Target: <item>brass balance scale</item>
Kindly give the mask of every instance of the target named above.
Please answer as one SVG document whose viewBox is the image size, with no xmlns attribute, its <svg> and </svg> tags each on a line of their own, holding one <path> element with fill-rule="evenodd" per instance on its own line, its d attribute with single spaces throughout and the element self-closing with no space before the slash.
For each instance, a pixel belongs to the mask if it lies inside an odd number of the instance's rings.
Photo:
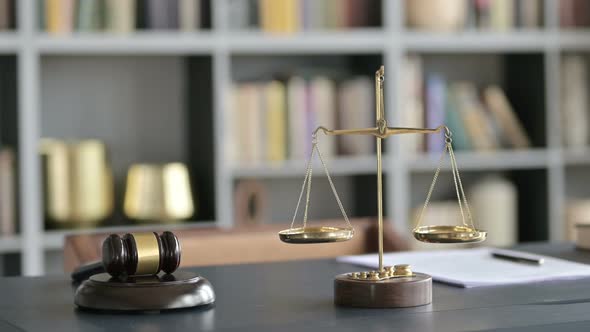
<svg viewBox="0 0 590 332">
<path fill-rule="evenodd" d="M 433 129 L 419 128 L 388 127 L 384 112 L 383 92 L 384 78 L 384 69 L 382 65 L 375 75 L 376 107 L 376 127 L 370 128 L 333 130 L 320 126 L 312 133 L 312 148 L 299 198 L 290 228 L 279 232 L 280 239 L 284 242 L 294 244 L 330 243 L 350 240 L 354 236 L 354 231 L 338 195 L 321 152 L 318 145 L 318 132 L 328 136 L 347 135 L 371 135 L 376 137 L 377 171 L 377 189 L 379 266 L 378 270 L 347 273 L 336 276 L 334 284 L 335 300 L 336 305 L 363 307 L 407 307 L 429 304 L 432 300 L 432 278 L 428 275 L 412 271 L 409 265 L 405 264 L 390 266 L 383 266 L 383 226 L 382 171 L 382 140 L 394 135 L 405 134 L 433 134 L 445 131 L 445 148 L 440 158 L 439 163 L 422 209 L 412 233 L 418 241 L 433 243 L 473 243 L 485 240 L 487 233 L 477 229 L 474 225 L 462 184 L 452 146 L 452 134 L 448 127 L 442 126 Z M 445 225 L 421 226 L 422 216 L 427 208 L 446 154 L 449 156 L 455 189 L 462 220 L 462 225 Z M 315 153 L 318 156 L 345 222 L 346 227 L 316 226 L 308 226 L 307 222 L 313 170 L 312 163 Z M 305 204 L 302 227 L 295 227 L 295 222 L 304 192 L 305 194 Z"/>
</svg>

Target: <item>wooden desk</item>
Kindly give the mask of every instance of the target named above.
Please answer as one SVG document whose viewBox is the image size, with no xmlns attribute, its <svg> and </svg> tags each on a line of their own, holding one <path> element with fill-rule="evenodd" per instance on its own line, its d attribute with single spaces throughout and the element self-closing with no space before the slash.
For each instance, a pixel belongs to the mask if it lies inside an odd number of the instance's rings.
<svg viewBox="0 0 590 332">
<path fill-rule="evenodd" d="M 332 303 L 332 278 L 335 274 L 359 269 L 354 266 L 336 263 L 333 259 L 297 262 L 198 268 L 199 272 L 208 278 L 217 289 L 217 305 L 209 310 L 188 310 L 158 314 L 96 314 L 75 309 L 73 302 L 73 289 L 66 277 L 18 278 L 0 278 L 0 331 L 7 331 L 180 331 L 218 330 L 229 331 L 456 331 L 461 330 L 542 331 L 590 331 L 590 279 L 474 289 L 462 289 L 434 283 L 433 305 L 406 309 L 356 309 L 335 307 Z M 571 245 L 552 245 L 536 244 L 519 247 L 520 249 L 564 258 L 590 264 L 590 252 L 575 251 Z"/>
</svg>

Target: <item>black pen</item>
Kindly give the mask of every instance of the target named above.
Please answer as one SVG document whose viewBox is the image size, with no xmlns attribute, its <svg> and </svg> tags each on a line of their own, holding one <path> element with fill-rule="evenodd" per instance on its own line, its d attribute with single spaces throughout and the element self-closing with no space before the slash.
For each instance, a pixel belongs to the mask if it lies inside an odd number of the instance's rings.
<svg viewBox="0 0 590 332">
<path fill-rule="evenodd" d="M 544 262 L 544 258 L 526 254 L 506 252 L 502 251 L 492 251 L 491 253 L 494 258 L 503 259 L 518 263 L 522 263 L 536 265 L 542 265 Z"/>
</svg>

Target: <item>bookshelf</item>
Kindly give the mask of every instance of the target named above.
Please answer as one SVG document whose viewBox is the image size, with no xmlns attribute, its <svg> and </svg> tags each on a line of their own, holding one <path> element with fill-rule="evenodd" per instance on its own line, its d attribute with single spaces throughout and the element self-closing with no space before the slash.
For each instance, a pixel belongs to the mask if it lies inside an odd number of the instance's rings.
<svg viewBox="0 0 590 332">
<path fill-rule="evenodd" d="M 387 70 L 386 105 L 388 119 L 391 124 L 403 125 L 401 117 L 403 58 L 409 54 L 420 54 L 436 67 L 456 57 L 501 63 L 498 67 L 507 75 L 514 73 L 516 61 L 504 59 L 522 57 L 532 61 L 541 78 L 537 83 L 542 98 L 540 109 L 526 116 L 531 121 L 533 148 L 522 151 L 500 151 L 492 153 L 457 152 L 458 163 L 468 179 L 491 173 L 505 173 L 517 186 L 519 194 L 528 198 L 519 203 L 522 230 L 527 226 L 534 230 L 522 235 L 520 240 L 545 240 L 558 241 L 564 238 L 563 219 L 567 197 L 582 195 L 573 176 L 590 176 L 590 158 L 587 150 L 573 151 L 562 148 L 559 103 L 561 52 L 588 52 L 590 48 L 590 30 L 559 30 L 557 0 L 543 0 L 544 26 L 535 30 L 517 30 L 506 33 L 487 31 L 470 31 L 438 34 L 411 30 L 405 26 L 404 3 L 400 0 L 382 0 L 382 16 L 380 26 L 339 31 L 308 31 L 291 35 L 272 35 L 250 30 L 245 31 L 229 29 L 227 0 L 211 1 L 211 28 L 191 33 L 181 32 L 139 31 L 130 35 L 119 36 L 97 33 L 78 33 L 56 37 L 40 32 L 37 27 L 38 8 L 35 0 L 19 0 L 17 11 L 17 30 L 0 33 L 0 57 L 8 56 L 16 59 L 16 71 L 18 115 L 18 141 L 20 206 L 19 235 L 0 238 L 0 253 L 21 253 L 21 271 L 30 276 L 54 270 L 46 265 L 47 253 L 60 250 L 64 235 L 79 230 L 46 230 L 44 225 L 40 168 L 37 145 L 47 130 L 44 118 L 69 101 L 45 102 L 59 98 L 60 90 L 50 86 L 53 79 L 72 87 L 87 80 L 108 85 L 108 78 L 78 77 L 75 68 L 86 67 L 90 72 L 134 62 L 145 62 L 138 70 L 164 65 L 172 70 L 165 76 L 176 88 L 200 91 L 197 100 L 174 95 L 173 89 L 167 91 L 163 98 L 174 103 L 174 115 L 185 116 L 185 109 L 199 109 L 184 118 L 187 123 L 211 123 L 200 146 L 187 132 L 186 154 L 181 157 L 195 173 L 204 174 L 199 182 L 209 187 L 209 197 L 200 203 L 209 206 L 209 212 L 199 220 L 178 225 L 135 226 L 138 230 L 208 226 L 232 227 L 233 221 L 233 190 L 238 180 L 245 179 L 260 179 L 280 191 L 283 183 L 296 194 L 304 173 L 304 162 L 290 161 L 278 166 L 241 166 L 226 160 L 228 102 L 232 81 L 244 73 L 243 63 L 269 60 L 293 64 L 303 59 L 366 58 L 371 65 L 384 63 Z M 386 212 L 396 228 L 406 230 L 411 208 L 427 189 L 421 183 L 430 181 L 438 156 L 406 154 L 401 148 L 399 140 L 387 140 L 384 163 Z M 351 203 L 354 215 L 371 214 L 371 207 L 358 207 L 360 192 L 373 192 L 365 187 L 374 182 L 374 159 L 369 157 L 338 157 L 329 163 L 345 202 Z M 290 219 L 292 201 L 276 208 L 283 211 L 284 221 Z M 90 101 L 86 92 L 76 105 L 100 101 L 101 95 Z M 117 231 L 125 227 L 108 225 L 91 231 Z M 211 162 L 201 164 L 199 154 L 207 155 Z M 159 121 L 166 115 L 156 114 L 150 123 Z M 505 85 L 517 84 L 516 79 L 505 80 Z M 102 115 L 93 110 L 93 116 L 100 120 Z M 68 61 L 79 64 L 68 69 Z M 168 142 L 162 149 L 175 145 Z"/>
</svg>

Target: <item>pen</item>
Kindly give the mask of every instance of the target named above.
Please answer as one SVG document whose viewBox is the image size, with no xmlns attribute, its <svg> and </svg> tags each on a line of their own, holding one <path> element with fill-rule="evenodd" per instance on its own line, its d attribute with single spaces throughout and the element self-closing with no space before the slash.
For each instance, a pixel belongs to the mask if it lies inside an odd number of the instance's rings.
<svg viewBox="0 0 590 332">
<path fill-rule="evenodd" d="M 518 263 L 522 263 L 536 265 L 542 265 L 544 262 L 544 258 L 538 257 L 531 255 L 522 254 L 516 253 L 511 253 L 496 251 L 492 251 L 492 255 L 494 258 L 503 259 Z"/>
</svg>

